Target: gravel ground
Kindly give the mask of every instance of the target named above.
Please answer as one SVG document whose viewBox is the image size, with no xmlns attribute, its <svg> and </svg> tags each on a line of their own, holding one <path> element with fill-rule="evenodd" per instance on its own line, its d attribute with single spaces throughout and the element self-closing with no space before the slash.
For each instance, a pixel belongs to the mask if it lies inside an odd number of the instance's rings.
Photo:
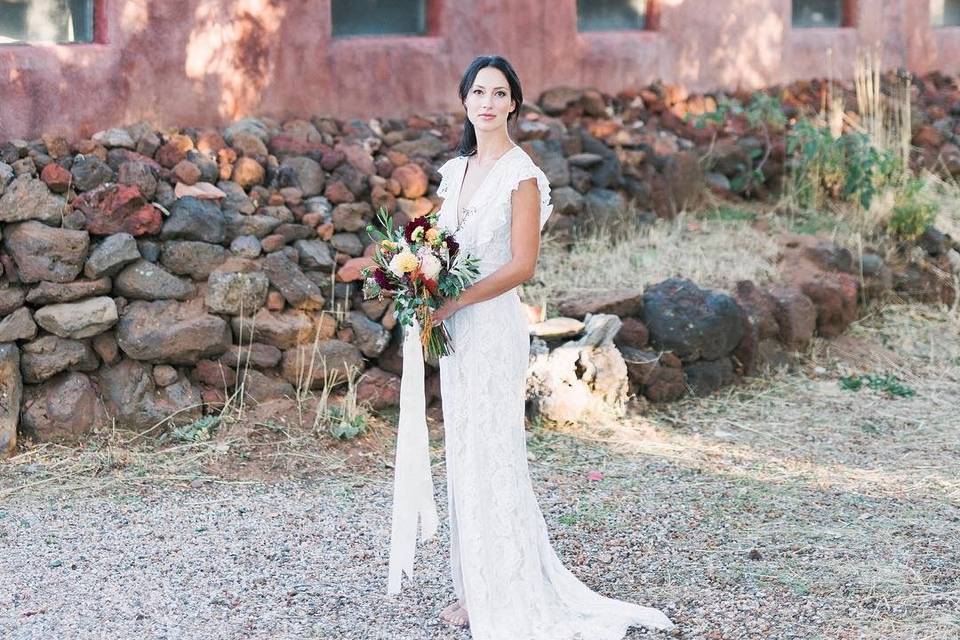
<svg viewBox="0 0 960 640">
<path fill-rule="evenodd" d="M 896 399 L 871 390 L 844 391 L 823 355 L 827 367 L 755 383 L 713 396 L 646 411 L 622 422 L 573 433 L 533 427 L 528 440 L 534 483 L 556 548 L 569 567 L 590 586 L 607 595 L 663 608 L 678 625 L 677 637 L 713 640 L 770 639 L 943 639 L 960 637 L 960 430 L 955 413 L 960 399 L 960 373 L 935 363 L 908 371 L 916 396 Z M 469 639 L 469 632 L 447 627 L 436 615 L 454 597 L 447 567 L 447 529 L 418 551 L 417 574 L 397 597 L 385 596 L 391 490 L 390 449 L 362 475 L 239 481 L 189 473 L 150 477 L 139 465 L 50 479 L 65 463 L 49 457 L 0 469 L 0 639 L 303 639 Z M 434 437 L 434 478 L 442 520 L 446 519 L 442 439 Z M 667 637 L 637 629 L 626 638 Z"/>
</svg>

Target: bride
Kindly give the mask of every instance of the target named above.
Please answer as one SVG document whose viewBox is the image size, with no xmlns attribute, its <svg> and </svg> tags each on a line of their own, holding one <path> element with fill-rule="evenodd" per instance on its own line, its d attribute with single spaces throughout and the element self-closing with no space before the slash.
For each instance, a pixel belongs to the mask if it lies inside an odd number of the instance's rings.
<svg viewBox="0 0 960 640">
<path fill-rule="evenodd" d="M 547 177 L 508 135 L 508 120 L 516 120 L 523 98 L 518 76 L 508 61 L 498 55 L 476 58 L 465 71 L 458 90 L 466 115 L 458 156 L 441 166 L 439 226 L 454 233 L 462 251 L 479 259 L 480 278 L 457 298 L 447 301 L 434 316 L 435 325 L 445 321 L 455 352 L 439 360 L 445 440 L 452 581 L 457 599 L 442 611 L 439 617 L 451 624 L 470 627 L 473 640 L 620 640 L 631 625 L 670 630 L 674 624 L 659 610 L 609 598 L 591 590 L 563 565 L 549 542 L 547 527 L 532 486 L 527 463 L 524 418 L 525 386 L 529 349 L 528 326 L 516 287 L 534 276 L 539 251 L 540 231 L 552 210 Z M 420 469 L 418 490 L 427 500 L 401 502 L 401 433 L 399 437 L 389 593 L 399 592 L 400 566 L 411 573 L 417 513 L 422 517 L 424 540 L 432 536 L 436 523 L 428 461 Z M 400 535 L 402 509 L 413 510 L 412 535 Z M 405 361 L 420 349 L 417 340 L 405 342 Z M 426 446 L 424 434 L 419 442 L 421 464 Z M 401 398 L 401 432 L 405 427 Z"/>
</svg>

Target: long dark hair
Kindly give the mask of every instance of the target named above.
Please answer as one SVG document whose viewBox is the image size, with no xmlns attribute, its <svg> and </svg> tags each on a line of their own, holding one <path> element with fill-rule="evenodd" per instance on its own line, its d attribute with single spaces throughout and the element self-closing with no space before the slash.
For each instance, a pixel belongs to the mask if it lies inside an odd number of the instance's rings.
<svg viewBox="0 0 960 640">
<path fill-rule="evenodd" d="M 522 90 L 518 76 L 512 65 L 504 58 L 500 56 L 479 56 L 472 61 L 463 74 L 459 87 L 459 96 L 462 105 L 464 103 L 479 71 L 487 67 L 493 67 L 501 71 L 507 79 L 512 101 L 515 103 L 515 108 L 508 116 L 508 121 L 517 119 L 523 101 Z M 477 141 L 475 129 L 469 118 L 465 117 L 464 127 L 457 151 L 460 155 L 469 156 L 477 152 Z"/>
</svg>

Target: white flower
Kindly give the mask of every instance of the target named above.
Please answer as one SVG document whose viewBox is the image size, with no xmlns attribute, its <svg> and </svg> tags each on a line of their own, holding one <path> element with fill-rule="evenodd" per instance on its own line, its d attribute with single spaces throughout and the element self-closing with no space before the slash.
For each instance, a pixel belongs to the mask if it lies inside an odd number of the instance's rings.
<svg viewBox="0 0 960 640">
<path fill-rule="evenodd" d="M 389 264 L 390 271 L 399 276 L 412 271 L 417 268 L 418 262 L 416 256 L 408 250 L 404 250 L 394 255 Z"/>
<path fill-rule="evenodd" d="M 427 253 L 420 256 L 420 272 L 428 279 L 435 280 L 439 274 L 442 266 L 440 260 L 431 253 Z"/>
</svg>

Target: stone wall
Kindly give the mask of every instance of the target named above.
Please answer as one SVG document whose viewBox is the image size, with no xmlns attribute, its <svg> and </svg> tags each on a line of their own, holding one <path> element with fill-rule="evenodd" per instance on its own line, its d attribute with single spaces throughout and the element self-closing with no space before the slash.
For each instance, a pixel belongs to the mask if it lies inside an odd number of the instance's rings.
<svg viewBox="0 0 960 640">
<path fill-rule="evenodd" d="M 297 386 L 322 387 L 321 359 L 332 369 L 367 368 L 360 395 L 378 407 L 396 402 L 401 368 L 397 325 L 386 302 L 362 301 L 358 280 L 373 248 L 363 230 L 382 205 L 402 223 L 435 207 L 436 167 L 451 156 L 462 125 L 456 116 L 438 115 L 364 121 L 243 119 L 223 129 L 156 129 L 144 124 L 108 129 L 80 141 L 51 136 L 0 145 L 0 452 L 12 452 L 18 430 L 41 439 L 77 440 L 106 420 L 136 430 L 191 421 L 222 406 L 241 378 L 248 397 L 255 400 L 292 394 Z M 550 177 L 555 210 L 549 229 L 563 239 L 584 227 L 629 215 L 666 216 L 698 199 L 706 181 L 698 159 L 708 143 L 681 115 L 703 109 L 713 98 L 688 94 L 677 87 L 658 85 L 609 97 L 595 91 L 551 90 L 526 109 L 513 135 Z M 624 320 L 615 342 L 625 349 L 635 390 L 653 400 L 667 400 L 693 390 L 708 390 L 751 372 L 764 340 L 775 338 L 789 349 L 804 344 L 816 331 L 830 336 L 850 322 L 864 280 L 853 273 L 876 273 L 884 290 L 897 284 L 883 264 L 852 265 L 833 248 L 805 248 L 805 259 L 841 261 L 787 290 L 759 292 L 747 282 L 733 296 L 700 290 L 693 282 L 667 281 L 640 293 L 641 302 L 617 312 L 608 306 L 559 308 L 567 316 L 614 312 Z M 927 110 L 939 116 L 917 130 L 941 134 L 927 146 L 945 154 L 956 141 L 957 103 L 945 107 L 941 98 Z M 931 260 L 948 269 L 957 249 L 950 238 L 929 238 Z M 704 331 L 684 339 L 677 328 L 656 318 L 682 312 L 697 319 Z M 903 288 L 920 287 L 939 300 L 939 284 L 921 272 Z M 944 83 L 937 95 L 957 97 L 955 86 Z M 744 145 L 746 137 L 730 139 L 731 149 Z M 435 372 L 427 388 L 437 391 Z"/>
</svg>

